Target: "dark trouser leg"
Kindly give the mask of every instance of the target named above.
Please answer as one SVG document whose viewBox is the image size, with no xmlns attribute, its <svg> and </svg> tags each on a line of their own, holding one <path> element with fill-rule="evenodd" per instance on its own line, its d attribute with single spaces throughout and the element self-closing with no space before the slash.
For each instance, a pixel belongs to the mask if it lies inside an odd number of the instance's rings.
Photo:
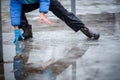
<svg viewBox="0 0 120 80">
<path fill-rule="evenodd" d="M 32 11 L 38 8 L 39 8 L 39 4 L 37 3 L 33 4 L 28 4 L 22 5 L 21 19 L 20 25 L 19 28 L 23 29 L 24 32 L 23 35 L 25 38 L 25 39 L 32 38 L 32 28 L 30 24 L 29 26 L 25 13 Z"/>
<path fill-rule="evenodd" d="M 24 12 L 22 12 L 21 15 L 20 23 L 19 28 L 23 28 L 21 27 L 26 26 L 28 25 L 28 22 Z"/>
<path fill-rule="evenodd" d="M 27 17 L 26 19 L 25 13 L 30 12 L 34 10 L 39 8 L 39 4 L 37 3 L 33 3 L 35 4 L 24 4 L 22 5 L 21 18 L 21 24 L 25 24 L 24 23 L 28 24 Z"/>
<path fill-rule="evenodd" d="M 50 11 L 52 11 L 56 16 L 62 20 L 71 28 L 76 32 L 85 26 L 84 25 L 82 22 L 82 21 L 79 20 L 74 14 L 69 12 L 56 0 L 51 0 L 50 7 Z"/>
<path fill-rule="evenodd" d="M 94 39 L 98 39 L 99 38 L 99 34 L 92 33 L 87 27 L 85 27 L 84 23 L 77 18 L 74 14 L 69 12 L 56 0 L 51 0 L 50 5 L 50 9 L 56 16 L 62 20 L 71 28 L 76 32 L 80 30 L 88 37 Z"/>
</svg>

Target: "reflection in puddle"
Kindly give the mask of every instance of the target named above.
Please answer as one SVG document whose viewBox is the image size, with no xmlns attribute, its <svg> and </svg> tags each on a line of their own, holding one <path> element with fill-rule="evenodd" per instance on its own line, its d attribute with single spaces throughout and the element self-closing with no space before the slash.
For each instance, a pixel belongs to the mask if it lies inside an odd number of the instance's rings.
<svg viewBox="0 0 120 80">
<path fill-rule="evenodd" d="M 41 70 L 37 70 L 37 71 L 34 69 L 31 70 L 30 68 L 29 71 L 30 70 L 29 72 L 28 69 L 26 69 L 27 68 L 28 68 L 30 67 L 24 67 L 23 61 L 22 57 L 16 57 L 15 55 L 14 60 L 14 64 L 13 62 L 14 70 L 14 75 L 16 80 L 40 80 L 38 79 L 43 80 L 56 80 L 56 76 L 57 75 L 53 74 L 52 70 L 48 67 L 40 71 Z M 31 75 L 37 75 L 39 76 L 35 76 L 35 77 Z"/>
<path fill-rule="evenodd" d="M 19 55 L 17 56 L 22 55 L 24 47 L 24 43 L 21 41 L 19 41 L 19 42 L 15 44 L 16 49 L 15 47 L 16 52 L 16 56 Z"/>
<path fill-rule="evenodd" d="M 74 66 L 76 64 L 74 60 L 71 59 L 72 61 L 73 62 L 69 61 L 69 58 L 70 54 L 72 54 L 74 51 L 71 53 L 70 52 L 68 58 L 67 57 L 54 62 L 54 59 L 52 58 L 49 59 L 41 64 L 41 62 L 37 62 L 38 68 L 37 66 L 36 68 L 35 65 L 36 62 L 30 63 L 29 64 L 28 59 L 32 58 L 34 57 L 29 57 L 30 55 L 33 56 L 31 55 L 36 53 L 34 52 L 35 53 L 30 53 L 32 48 L 32 44 L 31 43 L 33 42 L 25 41 L 24 42 L 20 42 L 17 44 L 15 44 L 16 55 L 14 57 L 13 62 L 13 66 L 14 76 L 16 80 L 61 80 L 65 79 L 67 80 L 71 80 L 73 79 L 72 75 L 74 74 L 72 73 L 77 74 L 72 71 L 76 69 Z M 38 57 L 35 58 L 40 58 L 41 54 L 38 54 Z M 46 54 L 41 55 L 43 56 L 43 55 L 47 57 Z M 33 61 L 35 61 L 34 59 Z M 79 55 L 79 52 L 78 53 Z"/>
<path fill-rule="evenodd" d="M 22 58 L 20 57 L 16 57 L 15 55 L 13 63 L 14 72 L 14 75 L 16 80 L 24 80 L 25 78 L 25 71 Z"/>
<path fill-rule="evenodd" d="M 29 66 L 32 64 L 28 63 L 27 64 L 27 60 L 25 61 L 23 60 L 28 59 L 29 54 L 25 55 L 24 52 L 25 51 L 26 53 L 26 49 L 29 53 L 30 49 L 28 46 L 31 44 L 28 42 L 20 42 L 16 44 L 15 43 L 16 56 L 14 56 L 13 63 L 13 67 L 14 75 L 16 80 L 56 80 L 56 78 L 55 73 L 54 75 L 52 71 L 48 66 L 47 68 L 47 64 L 50 64 L 51 60 L 49 60 L 42 64 L 44 65 L 40 66 L 43 67 L 41 69 L 37 69 Z M 35 76 L 36 75 L 38 76 Z"/>
<path fill-rule="evenodd" d="M 24 47 L 24 45 L 22 41 L 19 41 L 19 42 L 15 44 L 16 56 L 14 56 L 13 61 L 13 66 L 14 70 L 13 68 L 15 79 L 18 80 L 24 80 L 25 78 L 25 70 L 22 57 L 21 55 L 22 55 Z"/>
</svg>

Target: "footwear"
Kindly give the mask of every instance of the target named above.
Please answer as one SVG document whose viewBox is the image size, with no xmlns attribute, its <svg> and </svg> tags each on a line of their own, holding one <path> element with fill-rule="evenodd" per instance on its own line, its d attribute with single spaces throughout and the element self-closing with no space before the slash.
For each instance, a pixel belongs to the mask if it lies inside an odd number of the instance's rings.
<svg viewBox="0 0 120 80">
<path fill-rule="evenodd" d="M 100 36 L 100 34 L 91 32 L 88 28 L 84 27 L 84 28 L 79 29 L 88 37 L 93 40 L 98 40 Z"/>
<path fill-rule="evenodd" d="M 29 25 L 23 25 L 19 27 L 23 30 L 24 41 L 25 40 L 33 37 L 32 32 L 32 26 L 28 24 Z"/>
<path fill-rule="evenodd" d="M 98 40 L 100 36 L 100 34 L 94 33 L 92 37 L 90 38 L 93 40 Z"/>
</svg>

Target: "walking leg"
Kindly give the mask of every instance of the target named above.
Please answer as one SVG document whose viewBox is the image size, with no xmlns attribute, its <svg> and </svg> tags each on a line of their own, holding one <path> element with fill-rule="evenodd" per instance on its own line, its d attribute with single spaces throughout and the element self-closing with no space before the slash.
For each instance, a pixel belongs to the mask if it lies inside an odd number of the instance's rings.
<svg viewBox="0 0 120 80">
<path fill-rule="evenodd" d="M 59 0 L 51 0 L 50 5 L 50 11 L 51 11 L 59 18 L 63 21 L 71 28 L 76 32 L 80 30 L 88 37 L 91 39 L 93 39 L 97 40 L 99 38 L 99 34 L 94 33 L 90 31 L 86 26 L 85 28 L 85 24 L 77 18 L 74 14 L 69 12 L 62 6 L 60 2 L 57 1 Z"/>
<path fill-rule="evenodd" d="M 32 32 L 32 26 L 29 24 L 27 19 L 25 13 L 35 10 L 35 9 L 39 8 L 39 4 L 37 3 L 33 4 L 26 4 L 22 5 L 21 19 L 21 20 L 19 28 L 21 28 L 23 31 L 23 35 L 25 39 L 32 38 L 33 37 Z"/>
</svg>

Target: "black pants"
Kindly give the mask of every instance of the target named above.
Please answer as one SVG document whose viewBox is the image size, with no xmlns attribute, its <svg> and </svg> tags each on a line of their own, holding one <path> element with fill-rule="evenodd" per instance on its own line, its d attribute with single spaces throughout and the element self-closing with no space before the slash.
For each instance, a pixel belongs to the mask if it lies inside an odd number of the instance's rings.
<svg viewBox="0 0 120 80">
<path fill-rule="evenodd" d="M 78 19 L 74 14 L 69 12 L 56 0 L 49 0 L 51 1 L 50 4 L 50 9 L 48 9 L 54 13 L 54 15 L 55 15 L 63 21 L 71 28 L 76 32 L 82 28 L 84 27 L 84 26 L 83 22 Z M 32 4 L 22 5 L 21 21 L 21 25 L 25 23 L 29 24 L 28 23 L 28 22 L 25 15 L 26 12 L 30 12 L 31 11 L 39 8 L 39 3 L 34 3 L 36 4 Z"/>
</svg>

